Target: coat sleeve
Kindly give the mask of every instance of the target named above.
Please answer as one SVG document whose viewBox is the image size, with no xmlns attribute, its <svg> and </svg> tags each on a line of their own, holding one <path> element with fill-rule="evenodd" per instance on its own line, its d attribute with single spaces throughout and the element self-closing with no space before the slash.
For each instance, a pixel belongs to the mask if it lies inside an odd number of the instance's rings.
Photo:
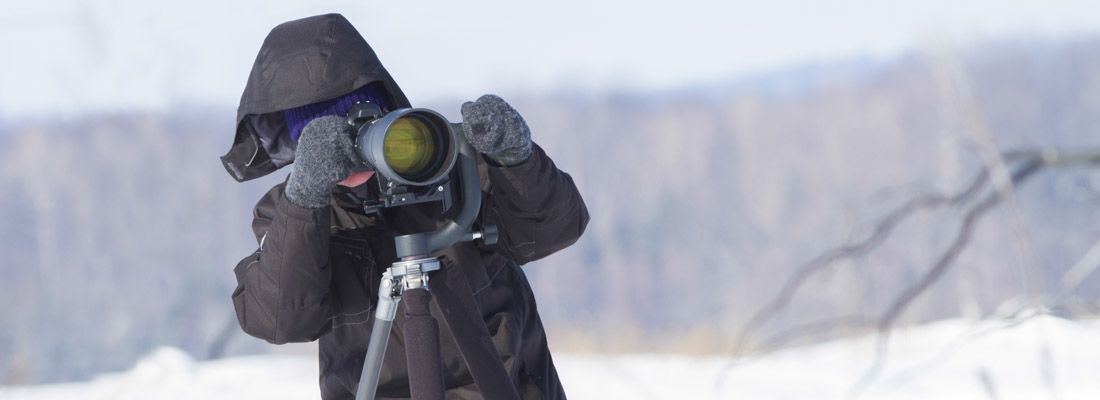
<svg viewBox="0 0 1100 400">
<path fill-rule="evenodd" d="M 489 165 L 488 170 L 490 186 L 482 216 L 485 223 L 496 224 L 499 232 L 497 250 L 521 265 L 543 258 L 576 242 L 584 231 L 589 220 L 588 211 L 570 175 L 558 169 L 553 162 L 539 146 L 535 145 L 531 157 L 519 165 L 507 167 Z"/>
<path fill-rule="evenodd" d="M 234 270 L 238 285 L 233 293 L 232 298 L 239 323 L 246 333 L 275 344 L 312 341 L 320 337 L 330 326 L 331 315 L 330 294 L 331 272 L 328 267 L 331 211 L 329 206 L 314 210 L 300 207 L 288 202 L 284 194 L 284 184 L 279 184 L 270 190 L 256 205 L 252 227 L 259 243 L 257 251 L 240 261 Z"/>
</svg>

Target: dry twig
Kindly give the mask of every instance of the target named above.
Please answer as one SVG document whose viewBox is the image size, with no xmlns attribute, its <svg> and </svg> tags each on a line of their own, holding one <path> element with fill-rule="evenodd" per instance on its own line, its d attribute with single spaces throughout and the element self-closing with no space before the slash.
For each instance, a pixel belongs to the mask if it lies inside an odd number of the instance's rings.
<svg viewBox="0 0 1100 400">
<path fill-rule="evenodd" d="M 755 331 L 784 310 L 801 287 L 809 278 L 833 265 L 838 261 L 862 256 L 873 250 L 887 239 L 897 225 L 917 212 L 938 207 L 958 207 L 966 204 L 980 193 L 984 194 L 981 200 L 966 207 L 953 240 L 918 281 L 904 290 L 873 323 L 878 333 L 875 355 L 871 365 L 853 389 L 853 394 L 857 395 L 875 380 L 887 363 L 890 334 L 898 319 L 916 299 L 948 272 L 957 257 L 968 245 L 975 226 L 982 216 L 999 204 L 1008 193 L 995 187 L 989 190 L 989 170 L 983 168 L 963 190 L 953 195 L 926 194 L 911 199 L 882 218 L 866 238 L 826 251 L 799 267 L 773 299 L 757 311 L 745 325 L 736 340 L 734 350 L 739 355 L 744 356 L 744 350 Z M 1047 169 L 1084 166 L 1089 167 L 1100 167 L 1100 150 L 1076 152 L 1062 152 L 1050 150 L 1025 150 L 1004 153 L 1001 157 L 1005 164 L 1014 166 L 1007 183 L 1015 187 L 1023 183 L 1040 171 Z M 839 318 L 822 323 L 806 324 L 766 340 L 760 349 L 770 351 L 798 337 L 820 332 L 821 329 L 836 329 L 837 325 L 860 326 L 868 321 Z M 720 389 L 729 370 L 735 365 L 731 363 L 724 368 L 716 384 Z"/>
</svg>

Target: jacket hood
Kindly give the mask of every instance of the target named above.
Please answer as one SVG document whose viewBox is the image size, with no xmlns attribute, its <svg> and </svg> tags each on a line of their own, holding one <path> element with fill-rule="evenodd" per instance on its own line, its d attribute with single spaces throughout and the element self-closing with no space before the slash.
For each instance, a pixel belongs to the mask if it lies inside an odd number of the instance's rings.
<svg viewBox="0 0 1100 400">
<path fill-rule="evenodd" d="M 282 111 L 308 104 L 335 98 L 375 82 L 384 88 L 395 108 L 411 107 L 410 103 L 380 62 L 372 49 L 346 18 L 339 14 L 326 14 L 283 23 L 272 29 L 265 39 L 253 65 L 238 108 L 235 139 L 228 153 L 220 158 L 229 174 L 238 181 L 246 181 L 266 175 L 293 162 L 296 143 L 291 139 Z"/>
</svg>

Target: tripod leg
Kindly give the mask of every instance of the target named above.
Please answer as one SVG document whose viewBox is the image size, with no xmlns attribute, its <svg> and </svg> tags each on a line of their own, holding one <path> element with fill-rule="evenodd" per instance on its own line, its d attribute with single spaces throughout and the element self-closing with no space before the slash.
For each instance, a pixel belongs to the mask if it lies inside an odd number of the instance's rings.
<svg viewBox="0 0 1100 400">
<path fill-rule="evenodd" d="M 415 400 L 444 400 L 444 386 L 439 338 L 438 323 L 430 313 L 431 292 L 423 288 L 405 290 L 403 294 L 405 309 L 404 337 L 406 342 L 406 351 L 411 397 Z"/>
<path fill-rule="evenodd" d="M 377 307 L 362 371 L 356 394 L 356 400 L 373 400 L 376 395 L 379 377 L 393 321 L 400 298 L 391 296 L 390 286 L 394 282 L 386 274 L 383 278 L 379 291 L 379 301 Z"/>
<path fill-rule="evenodd" d="M 442 311 L 443 319 L 453 334 L 455 342 L 470 371 L 473 378 L 484 398 L 489 399 L 520 399 L 518 392 L 503 364 L 481 316 L 470 312 L 477 309 L 472 293 L 464 277 L 458 276 L 453 282 L 446 276 L 450 273 L 460 273 L 442 269 L 435 274 L 437 278 L 444 277 L 447 283 L 433 285 L 436 303 Z M 458 294 L 452 284 L 457 286 L 463 295 Z"/>
</svg>

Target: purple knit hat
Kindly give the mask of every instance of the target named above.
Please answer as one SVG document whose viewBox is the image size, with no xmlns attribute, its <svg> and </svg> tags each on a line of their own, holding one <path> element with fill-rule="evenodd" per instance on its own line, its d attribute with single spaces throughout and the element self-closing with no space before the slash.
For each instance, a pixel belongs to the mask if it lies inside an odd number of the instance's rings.
<svg viewBox="0 0 1100 400">
<path fill-rule="evenodd" d="M 293 108 L 284 111 L 284 119 L 292 140 L 296 141 L 300 135 L 303 128 L 312 120 L 319 117 L 332 115 L 345 116 L 355 103 L 367 101 L 377 105 L 385 111 L 390 111 L 390 106 L 387 95 L 381 85 L 373 83 L 362 87 L 340 97 Z"/>
</svg>

